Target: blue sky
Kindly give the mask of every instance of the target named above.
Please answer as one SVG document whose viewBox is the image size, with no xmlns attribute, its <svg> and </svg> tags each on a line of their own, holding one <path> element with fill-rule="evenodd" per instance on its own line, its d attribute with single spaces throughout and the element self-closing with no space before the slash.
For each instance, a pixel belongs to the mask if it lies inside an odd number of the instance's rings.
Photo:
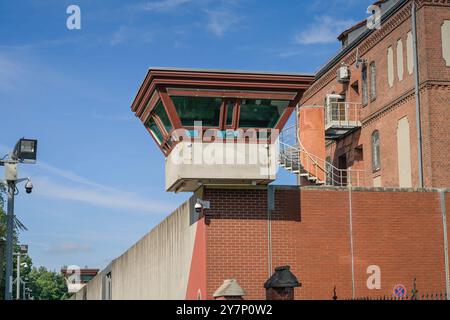
<svg viewBox="0 0 450 320">
<path fill-rule="evenodd" d="M 1 123 L 0 154 L 5 154 L 21 136 L 39 139 L 38 164 L 20 166 L 20 175 L 33 177 L 35 189 L 32 195 L 26 195 L 21 185 L 16 201 L 16 213 L 29 230 L 21 234 L 22 243 L 28 243 L 35 264 L 57 269 L 64 265 L 102 267 L 129 247 L 187 198 L 190 194 L 173 194 L 164 192 L 164 158 L 139 121 L 130 111 L 130 105 L 149 66 L 296 72 L 313 73 L 340 48 L 336 36 L 347 27 L 367 17 L 366 10 L 371 1 L 363 0 L 289 1 L 237 0 L 166 0 L 144 1 L 94 0 L 75 1 L 53 0 L 0 0 L 0 119 Z M 81 30 L 67 30 L 66 25 L 66 9 L 71 3 L 81 7 Z M 292 175 L 280 171 L 277 184 L 291 184 L 295 181 Z"/>
</svg>

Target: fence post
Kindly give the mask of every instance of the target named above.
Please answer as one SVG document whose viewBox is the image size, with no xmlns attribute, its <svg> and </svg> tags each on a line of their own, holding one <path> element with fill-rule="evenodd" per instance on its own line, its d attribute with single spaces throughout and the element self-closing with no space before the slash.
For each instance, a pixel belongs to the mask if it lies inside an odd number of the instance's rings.
<svg viewBox="0 0 450 320">
<path fill-rule="evenodd" d="M 416 300 L 417 298 L 417 294 L 418 292 L 416 286 L 416 278 L 414 278 L 413 283 L 413 287 L 412 291 L 411 300 Z"/>
<path fill-rule="evenodd" d="M 338 299 L 336 291 L 336 287 L 335 285 L 333 291 L 333 295 L 332 299 L 336 301 Z"/>
</svg>

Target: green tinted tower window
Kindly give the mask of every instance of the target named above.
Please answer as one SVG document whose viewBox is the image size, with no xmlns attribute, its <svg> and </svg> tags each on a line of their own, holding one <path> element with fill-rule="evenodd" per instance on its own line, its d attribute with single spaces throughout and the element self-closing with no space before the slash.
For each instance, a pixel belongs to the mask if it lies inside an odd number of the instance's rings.
<svg viewBox="0 0 450 320">
<path fill-rule="evenodd" d="M 222 98 L 204 97 L 194 97 L 174 96 L 171 97 L 182 124 L 184 126 L 193 127 L 195 121 L 202 121 L 202 126 L 207 127 L 219 127 L 220 117 L 220 111 L 222 103 Z"/>
</svg>

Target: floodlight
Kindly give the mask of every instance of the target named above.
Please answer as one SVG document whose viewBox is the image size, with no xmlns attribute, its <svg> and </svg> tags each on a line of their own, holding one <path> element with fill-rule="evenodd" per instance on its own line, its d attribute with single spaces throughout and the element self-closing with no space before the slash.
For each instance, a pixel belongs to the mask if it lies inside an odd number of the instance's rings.
<svg viewBox="0 0 450 320">
<path fill-rule="evenodd" d="M 27 139 L 23 138 L 18 141 L 16 145 L 13 153 L 14 157 L 21 161 L 26 160 L 28 160 L 35 161 L 37 156 L 37 140 L 33 139 Z"/>
<path fill-rule="evenodd" d="M 28 252 L 28 245 L 20 245 L 20 250 L 19 250 L 21 254 L 27 254 Z"/>
</svg>

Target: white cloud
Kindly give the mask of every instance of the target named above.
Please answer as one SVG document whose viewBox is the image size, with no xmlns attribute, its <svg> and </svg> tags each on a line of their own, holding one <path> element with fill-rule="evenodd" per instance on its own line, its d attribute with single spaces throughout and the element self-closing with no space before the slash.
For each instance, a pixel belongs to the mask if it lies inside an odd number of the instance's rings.
<svg viewBox="0 0 450 320">
<path fill-rule="evenodd" d="M 116 210 L 121 210 L 128 213 L 145 214 L 168 214 L 175 208 L 171 204 L 141 196 L 133 192 L 119 189 L 99 183 L 68 170 L 58 168 L 44 162 L 40 161 L 35 166 L 51 174 L 51 176 L 36 176 L 32 178 L 35 186 L 33 193 L 43 197 L 85 203 L 100 207 Z M 0 143 L 0 157 L 12 148 Z M 63 183 L 54 178 L 61 178 L 66 181 Z"/>
<path fill-rule="evenodd" d="M 281 58 L 289 58 L 300 55 L 305 55 L 305 51 L 300 49 L 287 49 L 278 53 L 277 56 Z"/>
<path fill-rule="evenodd" d="M 10 146 L 5 145 L 1 143 L 0 144 L 0 158 L 1 158 L 9 152 L 11 151 L 10 148 L 11 150 Z"/>
<path fill-rule="evenodd" d="M 24 70 L 23 70 L 22 66 L 7 56 L 0 52 L 0 91 L 8 91 L 12 90 L 16 88 L 16 83 L 20 80 Z"/>
<path fill-rule="evenodd" d="M 118 190 L 92 181 L 86 178 L 80 176 L 76 174 L 71 171 L 57 168 L 44 162 L 37 162 L 37 166 L 51 173 L 60 177 L 76 183 L 81 184 L 92 187 L 97 189 L 106 191 L 111 192 L 118 192 Z"/>
<path fill-rule="evenodd" d="M 207 30 L 217 36 L 222 37 L 227 31 L 231 30 L 241 21 L 241 17 L 237 16 L 234 12 L 228 9 L 221 9 L 213 10 L 205 9 L 206 14 L 208 19 L 207 22 Z"/>
<path fill-rule="evenodd" d="M 61 243 L 50 247 L 46 250 L 48 254 L 57 255 L 68 255 L 78 253 L 83 253 L 90 252 L 92 248 L 89 246 L 80 244 L 72 243 Z"/>
<path fill-rule="evenodd" d="M 192 2 L 192 0 L 164 0 L 160 1 L 156 1 L 148 2 L 140 6 L 140 9 L 146 11 L 162 12 L 167 11 L 171 11 L 176 9 L 181 6 L 186 4 Z"/>
<path fill-rule="evenodd" d="M 88 188 L 80 186 L 68 186 L 57 182 L 47 177 L 37 177 L 33 179 L 35 186 L 35 195 L 55 199 L 66 200 L 84 203 L 96 206 L 115 210 L 119 210 L 140 214 L 165 214 L 170 213 L 173 208 L 171 205 L 141 197 L 134 193 L 123 191 L 114 191 L 102 190 L 94 188 Z"/>
<path fill-rule="evenodd" d="M 130 121 L 134 120 L 132 115 L 126 114 L 113 114 L 97 113 L 97 111 L 95 109 L 91 117 L 94 119 L 110 121 Z"/>
<path fill-rule="evenodd" d="M 184 14 L 188 13 L 199 12 L 205 15 L 206 19 L 206 30 L 216 36 L 221 37 L 227 32 L 231 30 L 242 20 L 233 8 L 239 5 L 240 0 L 168 0 L 161 0 L 144 3 L 133 7 L 135 11 L 141 12 L 170 13 L 175 13 L 179 14 L 180 12 Z M 180 10 L 194 6 L 195 10 Z M 121 34 L 117 34 L 117 40 L 114 41 L 121 41 Z M 189 28 L 187 25 L 185 28 Z"/>
<path fill-rule="evenodd" d="M 335 42 L 338 35 L 343 31 L 347 29 L 356 23 L 354 20 L 346 19 L 340 19 L 329 16 L 321 16 L 315 18 L 315 22 L 304 30 L 298 33 L 295 37 L 295 42 L 299 44 L 307 45 L 314 44 L 326 44 Z"/>
<path fill-rule="evenodd" d="M 173 205 L 140 196 L 136 193 L 118 189 L 98 183 L 87 178 L 78 175 L 68 170 L 60 169 L 45 163 L 39 162 L 38 166 L 42 169 L 60 178 L 67 180 L 64 184 L 59 182 L 55 179 L 44 176 L 32 178 L 35 185 L 35 195 L 43 197 L 85 203 L 105 208 L 124 211 L 139 214 L 169 214 L 173 209 Z M 67 181 L 72 183 L 67 185 Z"/>
<path fill-rule="evenodd" d="M 110 45 L 113 46 L 119 45 L 123 43 L 132 41 L 135 42 L 141 42 L 148 43 L 153 39 L 153 35 L 150 31 L 146 30 L 142 30 L 135 28 L 129 27 L 124 25 L 119 27 L 119 29 L 115 32 L 113 34 L 109 42 Z"/>
</svg>

